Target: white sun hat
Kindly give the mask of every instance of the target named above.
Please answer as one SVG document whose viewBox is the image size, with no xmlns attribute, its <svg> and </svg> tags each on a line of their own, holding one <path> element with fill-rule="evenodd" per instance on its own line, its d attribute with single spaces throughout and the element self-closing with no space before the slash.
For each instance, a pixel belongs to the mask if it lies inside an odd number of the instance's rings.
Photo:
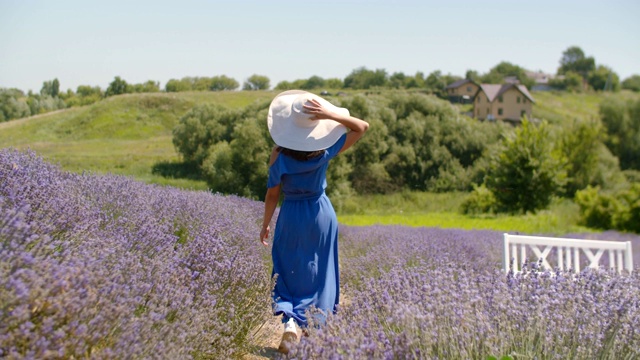
<svg viewBox="0 0 640 360">
<path fill-rule="evenodd" d="M 308 100 L 315 99 L 323 106 L 330 109 L 334 112 L 348 116 L 350 112 L 345 108 L 337 107 L 326 100 L 314 94 L 300 90 L 289 90 L 276 95 L 269 108 L 267 123 L 270 134 L 276 144 L 289 149 L 301 151 L 315 151 L 325 149 L 336 143 L 339 138 L 348 130 L 345 126 L 333 120 L 310 120 L 312 115 L 305 113 L 303 106 Z"/>
</svg>

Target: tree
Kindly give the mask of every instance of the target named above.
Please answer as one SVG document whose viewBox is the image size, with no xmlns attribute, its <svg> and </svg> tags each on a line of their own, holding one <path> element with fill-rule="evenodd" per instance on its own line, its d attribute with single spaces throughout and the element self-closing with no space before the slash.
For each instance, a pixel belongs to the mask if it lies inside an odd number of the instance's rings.
<svg viewBox="0 0 640 360">
<path fill-rule="evenodd" d="M 329 79 L 325 79 L 325 87 L 329 89 L 339 89 L 343 88 L 344 84 L 342 79 L 336 78 L 331 78 Z"/>
<path fill-rule="evenodd" d="M 595 61 L 593 57 L 586 57 L 582 49 L 576 46 L 572 46 L 563 52 L 558 71 L 557 70 L 558 75 L 563 75 L 569 73 L 574 73 L 579 74 L 583 81 L 583 83 L 587 81 L 587 78 L 590 73 L 595 70 Z"/>
<path fill-rule="evenodd" d="M 212 78 L 210 88 L 208 88 L 212 91 L 223 91 L 234 90 L 239 87 L 239 83 L 234 79 L 223 75 L 220 76 L 216 76 Z"/>
<path fill-rule="evenodd" d="M 478 72 L 474 70 L 467 70 L 465 74 L 465 79 L 467 79 L 471 80 L 475 82 L 479 82 L 480 80 L 480 76 Z"/>
<path fill-rule="evenodd" d="M 588 76 L 588 82 L 591 87 L 595 90 L 602 91 L 620 91 L 620 83 L 618 75 L 611 69 L 603 65 L 599 65 L 596 70 L 592 71 Z"/>
<path fill-rule="evenodd" d="M 534 85 L 534 80 L 528 77 L 525 70 L 519 66 L 503 61 L 497 65 L 492 68 L 489 72 L 481 77 L 480 80 L 484 83 L 500 84 L 505 83 L 505 79 L 510 77 L 515 78 L 522 84 L 529 88 Z"/>
<path fill-rule="evenodd" d="M 589 185 L 595 185 L 598 171 L 600 147 L 604 145 L 602 141 L 602 126 L 598 121 L 584 122 L 574 121 L 562 134 L 558 142 L 560 152 L 563 156 L 567 175 L 566 192 L 568 196 L 572 197 L 577 191 L 585 188 Z"/>
<path fill-rule="evenodd" d="M 344 83 L 344 88 L 359 89 L 369 89 L 375 87 L 383 87 L 387 85 L 388 80 L 386 71 L 383 69 L 369 70 L 364 67 L 359 68 L 354 70 L 345 78 Z"/>
<path fill-rule="evenodd" d="M 389 84 L 391 88 L 399 89 L 400 88 L 405 88 L 406 86 L 407 78 L 404 73 L 400 72 L 394 72 L 389 78 Z"/>
<path fill-rule="evenodd" d="M 620 164 L 620 168 L 623 170 L 629 169 L 640 170 L 640 99 L 636 100 L 628 100 L 619 96 L 611 96 L 604 99 L 600 105 L 600 117 L 607 131 L 607 135 L 605 143 L 612 153 L 619 158 Z"/>
<path fill-rule="evenodd" d="M 547 207 L 551 200 L 552 196 L 561 191 L 565 178 L 565 173 L 559 160 L 553 156 L 553 149 L 547 122 L 537 127 L 524 118 L 521 128 L 517 128 L 514 136 L 506 137 L 501 144 L 502 150 L 491 161 L 491 170 L 486 177 L 486 185 L 495 195 L 500 210 L 513 213 L 522 212 L 534 212 Z"/>
<path fill-rule="evenodd" d="M 130 91 L 136 93 L 146 93 L 159 92 L 160 90 L 160 86 L 159 82 L 151 81 L 153 80 L 148 80 L 148 81 L 144 83 L 136 84 L 130 86 Z"/>
<path fill-rule="evenodd" d="M 29 116 L 32 114 L 28 103 L 25 101 L 23 92 L 17 89 L 8 89 L 0 88 L 0 122 Z"/>
<path fill-rule="evenodd" d="M 254 74 L 245 81 L 243 85 L 243 90 L 268 90 L 270 87 L 270 81 L 268 77 L 260 75 Z"/>
<path fill-rule="evenodd" d="M 51 81 L 45 81 L 40 91 L 40 94 L 44 96 L 57 97 L 58 98 L 60 85 L 58 80 L 57 78 Z"/>
<path fill-rule="evenodd" d="M 116 76 L 112 82 L 109 85 L 105 93 L 105 97 L 106 97 L 123 94 L 130 92 L 130 88 L 129 84 L 118 76 Z"/>
<path fill-rule="evenodd" d="M 622 83 L 622 87 L 623 89 L 630 90 L 636 92 L 640 92 L 640 75 L 633 75 L 623 81 Z"/>
<path fill-rule="evenodd" d="M 165 86 L 165 91 L 168 92 L 179 92 L 188 91 L 192 90 L 192 86 L 190 81 L 184 79 L 180 80 L 174 79 L 170 79 Z"/>
</svg>

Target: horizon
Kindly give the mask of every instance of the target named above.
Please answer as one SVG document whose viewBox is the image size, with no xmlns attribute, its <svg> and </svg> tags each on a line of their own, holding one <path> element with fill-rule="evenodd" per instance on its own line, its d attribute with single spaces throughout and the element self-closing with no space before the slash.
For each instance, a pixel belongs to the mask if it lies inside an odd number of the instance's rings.
<svg viewBox="0 0 640 360">
<path fill-rule="evenodd" d="M 162 89 L 170 79 L 189 77 L 210 77 L 223 75 L 233 78 L 241 84 L 254 73 L 268 77 L 272 89 L 280 82 L 307 79 L 314 76 L 343 79 L 358 68 L 383 69 L 390 75 L 398 71 L 410 77 L 421 71 L 426 77 L 434 71 L 463 77 L 468 69 L 483 74 L 503 61 L 531 70 L 555 75 L 563 52 L 571 46 L 578 46 L 599 65 L 607 66 L 617 73 L 621 81 L 640 72 L 639 21 L 640 3 L 629 0 L 552 2 L 547 0 L 531 4 L 494 1 L 480 5 L 470 0 L 442 4 L 434 1 L 401 1 L 392 4 L 381 0 L 326 1 L 322 5 L 282 1 L 265 3 L 257 1 L 210 1 L 188 0 L 178 5 L 168 1 L 128 3 L 122 0 L 105 3 L 88 3 L 77 0 L 66 0 L 58 2 L 0 0 L 0 87 L 39 92 L 43 82 L 58 78 L 61 91 L 76 90 L 79 85 L 98 86 L 104 90 L 117 75 L 132 85 L 150 80 L 159 82 Z"/>
</svg>

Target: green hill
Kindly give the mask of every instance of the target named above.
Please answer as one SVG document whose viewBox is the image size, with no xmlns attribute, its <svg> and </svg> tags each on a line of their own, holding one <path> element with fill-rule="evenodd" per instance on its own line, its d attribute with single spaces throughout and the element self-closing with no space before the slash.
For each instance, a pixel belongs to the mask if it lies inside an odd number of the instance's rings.
<svg viewBox="0 0 640 360">
<path fill-rule="evenodd" d="M 168 179 L 152 174 L 153 165 L 162 162 L 174 162 L 180 160 L 172 144 L 172 130 L 182 116 L 195 105 L 206 103 L 222 104 L 228 107 L 243 107 L 260 100 L 268 100 L 275 94 L 267 91 L 245 92 L 205 92 L 134 94 L 111 97 L 91 105 L 23 119 L 0 123 L 0 147 L 14 147 L 20 149 L 31 149 L 50 161 L 60 164 L 63 169 L 77 172 L 86 171 L 101 173 L 112 173 L 132 176 L 145 182 L 167 184 L 186 188 L 207 189 L 204 182 L 180 179 Z"/>
<path fill-rule="evenodd" d="M 127 175 L 146 182 L 172 185 L 185 188 L 206 189 L 205 182 L 182 179 L 168 179 L 152 173 L 153 166 L 161 162 L 178 162 L 179 158 L 172 144 L 172 130 L 182 116 L 195 105 L 206 103 L 219 104 L 232 108 L 243 107 L 257 101 L 267 101 L 275 95 L 276 91 L 202 92 L 133 94 L 111 97 L 91 105 L 23 119 L 0 123 L 0 147 L 14 147 L 20 149 L 31 149 L 50 161 L 60 164 L 63 169 L 77 172 L 86 171 Z M 591 93 L 581 94 L 546 92 L 536 92 L 532 94 L 536 100 L 533 110 L 536 119 L 547 119 L 551 124 L 560 125 L 575 118 L 588 119 L 598 117 L 598 105 L 608 94 Z M 639 94 L 623 93 L 626 97 L 639 97 Z"/>
</svg>

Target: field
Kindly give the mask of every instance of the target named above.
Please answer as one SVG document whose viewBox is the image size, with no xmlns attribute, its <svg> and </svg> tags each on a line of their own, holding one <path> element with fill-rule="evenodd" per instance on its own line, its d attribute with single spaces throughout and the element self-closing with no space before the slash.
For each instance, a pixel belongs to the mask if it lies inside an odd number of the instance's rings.
<svg viewBox="0 0 640 360">
<path fill-rule="evenodd" d="M 15 358 L 262 358 L 275 356 L 273 345 L 263 345 L 264 329 L 271 329 L 269 250 L 258 243 L 258 232 L 263 203 L 237 197 L 151 185 L 117 175 L 77 174 L 66 172 L 33 154 L 0 149 L 0 305 L 0 357 Z M 290 358 L 319 359 L 421 359 L 425 358 L 478 359 L 578 358 L 637 359 L 640 346 L 640 274 L 621 275 L 605 270 L 583 272 L 575 276 L 570 273 L 539 271 L 534 263 L 521 275 L 504 274 L 500 269 L 501 232 L 397 226 L 342 226 L 340 239 L 341 305 L 337 314 L 329 317 L 325 326 L 313 329 L 292 351 Z M 631 240 L 636 250 L 640 248 L 640 237 L 609 232 L 599 235 L 610 240 Z M 640 252 L 635 251 L 634 261 L 640 264 Z"/>
<path fill-rule="evenodd" d="M 172 143 L 172 129 L 189 109 L 198 104 L 220 104 L 233 108 L 243 107 L 256 101 L 268 101 L 274 96 L 274 91 L 202 92 L 179 93 L 135 94 L 112 97 L 92 105 L 0 124 L 0 148 L 31 149 L 49 161 L 60 165 L 63 169 L 75 172 L 108 173 L 129 176 L 147 183 L 169 185 L 185 189 L 207 190 L 206 182 L 191 179 L 162 177 L 153 168 L 163 164 L 176 164 L 180 159 Z M 413 194 L 409 197 L 427 197 L 422 201 L 408 200 L 406 195 L 399 195 L 389 198 L 387 203 L 372 202 L 370 197 L 356 197 L 336 200 L 341 222 L 351 225 L 400 224 L 415 226 L 439 226 L 444 228 L 487 229 L 555 234 L 588 230 L 576 225 L 577 208 L 568 203 L 557 203 L 548 210 L 538 214 L 518 217 L 499 216 L 495 217 L 471 217 L 458 214 L 457 206 L 465 194 Z M 535 117 L 557 123 L 572 117 L 593 118 L 598 117 L 598 103 L 607 95 L 595 94 L 573 94 L 536 92 Z M 403 209 L 397 206 L 389 206 L 388 201 L 400 202 L 405 207 L 412 201 L 411 209 Z M 442 197 L 454 199 L 443 202 Z M 435 196 L 441 200 L 432 201 Z"/>
<path fill-rule="evenodd" d="M 162 177 L 153 171 L 156 165 L 180 161 L 171 143 L 173 126 L 194 104 L 209 103 L 237 107 L 271 99 L 273 92 L 234 92 L 125 95 L 114 97 L 92 105 L 0 124 L 0 358 L 131 358 L 260 359 L 274 356 L 280 329 L 270 310 L 270 249 L 260 246 L 257 237 L 263 209 L 263 202 L 211 193 L 203 181 Z M 464 216 L 457 211 L 466 194 L 402 192 L 390 195 L 364 195 L 334 200 L 341 225 L 340 250 L 341 305 L 339 312 L 301 341 L 289 357 L 309 359 L 385 359 L 394 358 L 501 359 L 631 359 L 640 357 L 640 273 L 618 275 L 605 269 L 577 274 L 539 271 L 535 262 L 520 276 L 500 271 L 502 232 L 561 235 L 633 242 L 635 265 L 640 264 L 640 236 L 609 231 L 600 233 L 577 225 L 577 207 L 569 200 L 556 199 L 547 211 L 519 216 Z M 595 117 L 601 95 L 533 93 L 538 101 L 534 113 L 557 122 L 569 115 Z"/>
</svg>

